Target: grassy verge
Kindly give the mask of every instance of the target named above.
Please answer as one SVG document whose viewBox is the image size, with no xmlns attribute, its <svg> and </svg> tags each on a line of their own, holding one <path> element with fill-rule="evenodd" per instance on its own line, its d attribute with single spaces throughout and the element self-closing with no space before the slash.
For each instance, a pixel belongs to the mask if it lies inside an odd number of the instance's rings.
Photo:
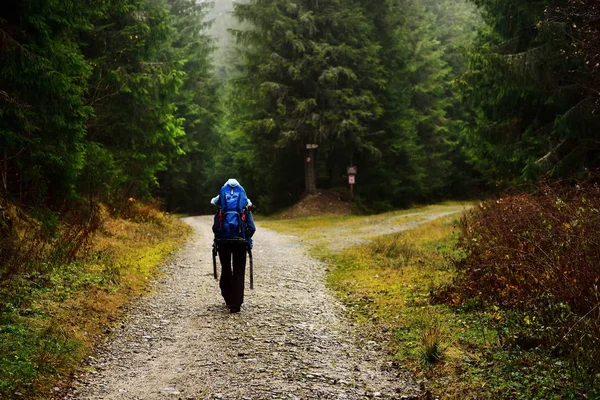
<svg viewBox="0 0 600 400">
<path fill-rule="evenodd" d="M 82 359 L 90 353 L 106 325 L 117 318 L 121 307 L 128 301 L 146 290 L 148 281 L 156 274 L 158 268 L 168 256 L 184 242 L 190 231 L 188 227 L 178 220 L 157 214 L 145 222 L 108 218 L 92 240 L 92 246 L 87 255 L 76 262 L 51 268 L 46 272 L 14 276 L 0 285 L 0 398 L 50 398 L 55 389 L 65 384 Z"/>
<path fill-rule="evenodd" d="M 483 350 L 490 348 L 494 341 L 494 333 L 481 329 L 474 315 L 465 314 L 458 317 L 447 305 L 430 305 L 429 298 L 436 287 L 452 279 L 454 274 L 445 257 L 461 255 L 455 253 L 454 246 L 456 235 L 453 230 L 454 218 L 450 217 L 431 222 L 406 233 L 402 233 L 379 237 L 368 244 L 351 248 L 342 254 L 331 255 L 326 259 L 332 267 L 328 276 L 329 285 L 337 292 L 356 318 L 371 335 L 387 342 L 392 359 L 400 368 L 412 370 L 418 378 L 429 381 L 429 386 L 437 393 L 443 388 L 446 396 L 460 398 L 483 383 L 475 379 L 468 382 L 462 378 L 464 361 L 480 359 L 475 348 Z M 438 384 L 437 378 L 444 377 Z"/>
<path fill-rule="evenodd" d="M 355 227 L 342 232 L 347 236 L 359 231 L 361 225 L 387 222 L 400 223 L 424 218 L 414 212 L 437 213 L 447 204 L 372 217 L 339 217 L 318 216 L 293 220 L 267 220 L 263 225 L 289 235 L 296 235 L 311 247 L 314 254 L 329 263 L 328 282 L 366 333 L 387 346 L 391 360 L 398 368 L 410 370 L 430 391 L 444 399 L 556 399 L 599 398 L 594 379 L 572 365 L 569 358 L 530 342 L 524 332 L 538 328 L 533 316 L 496 305 L 484 305 L 474 300 L 455 302 L 451 298 L 440 304 L 432 300 L 438 298 L 441 286 L 450 284 L 457 274 L 451 261 L 465 256 L 456 246 L 458 239 L 457 215 L 445 217 L 418 226 L 408 231 L 375 237 L 369 242 L 340 251 L 331 251 L 331 241 L 321 233 L 334 232 L 341 227 Z"/>
<path fill-rule="evenodd" d="M 408 368 L 433 392 L 445 399 L 496 399 L 500 398 L 541 399 L 591 398 L 596 392 L 568 361 L 513 335 L 519 326 L 533 324 L 525 314 L 502 309 L 496 306 L 486 307 L 474 301 L 464 303 L 459 307 L 452 307 L 445 304 L 432 304 L 431 299 L 439 286 L 451 282 L 456 274 L 449 259 L 463 256 L 455 246 L 457 239 L 456 220 L 452 217 L 434 221 L 405 233 L 380 237 L 368 244 L 350 249 L 342 255 L 331 255 L 326 259 L 332 266 L 328 279 L 330 284 L 349 307 L 353 315 L 372 334 L 386 341 L 393 361 L 402 369 Z M 519 341 L 517 346 L 511 338 Z"/>
</svg>

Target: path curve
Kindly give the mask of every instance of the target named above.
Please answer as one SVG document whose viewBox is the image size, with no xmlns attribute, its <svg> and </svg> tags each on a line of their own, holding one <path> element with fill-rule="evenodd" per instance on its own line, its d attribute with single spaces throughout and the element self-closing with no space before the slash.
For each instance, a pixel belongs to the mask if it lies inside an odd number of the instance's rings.
<svg viewBox="0 0 600 400">
<path fill-rule="evenodd" d="M 194 228 L 194 238 L 165 266 L 165 274 L 157 281 L 153 292 L 131 305 L 124 320 L 110 336 L 98 355 L 91 359 L 86 372 L 79 377 L 73 388 L 63 399 L 149 400 L 155 399 L 325 399 L 413 398 L 420 391 L 411 381 L 407 372 L 400 372 L 385 361 L 385 353 L 376 342 L 362 340 L 356 328 L 344 315 L 342 305 L 334 299 L 324 284 L 325 265 L 311 258 L 299 242 L 259 226 L 255 242 L 255 291 L 246 290 L 246 299 L 241 314 L 230 314 L 225 307 L 212 274 L 210 246 L 212 241 L 211 217 L 192 217 L 183 220 Z"/>
<path fill-rule="evenodd" d="M 347 248 L 367 243 L 375 237 L 403 232 L 411 230 L 435 220 L 449 216 L 461 214 L 470 209 L 470 206 L 458 205 L 460 206 L 452 206 L 446 211 L 432 213 L 428 211 L 417 212 L 391 217 L 382 222 L 374 223 L 370 223 L 369 219 L 362 220 L 360 227 L 351 226 L 347 228 L 322 229 L 321 234 L 325 237 L 336 238 L 333 240 L 328 240 L 327 246 L 330 251 L 336 252 L 340 252 Z"/>
</svg>

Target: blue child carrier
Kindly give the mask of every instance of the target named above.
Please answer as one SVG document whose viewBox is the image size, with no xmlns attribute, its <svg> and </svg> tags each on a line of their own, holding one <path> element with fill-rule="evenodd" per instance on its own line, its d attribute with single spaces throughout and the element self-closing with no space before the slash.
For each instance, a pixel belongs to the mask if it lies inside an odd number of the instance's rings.
<svg viewBox="0 0 600 400">
<path fill-rule="evenodd" d="M 223 186 L 220 192 L 219 199 L 220 210 L 219 217 L 219 239 L 241 239 L 246 240 L 246 236 L 245 221 L 246 215 L 244 211 L 248 204 L 248 200 L 244 188 L 239 184 L 234 186 L 228 185 Z"/>
</svg>

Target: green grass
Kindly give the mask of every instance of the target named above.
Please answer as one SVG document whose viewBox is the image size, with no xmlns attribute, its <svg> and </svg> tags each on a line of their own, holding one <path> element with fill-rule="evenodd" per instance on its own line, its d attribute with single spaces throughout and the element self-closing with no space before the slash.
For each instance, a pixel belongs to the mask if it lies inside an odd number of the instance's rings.
<svg viewBox="0 0 600 400">
<path fill-rule="evenodd" d="M 353 227 L 373 223 L 373 217 L 335 217 L 320 216 L 295 220 L 267 221 L 267 227 L 299 237 L 312 246 L 313 254 L 329 263 L 327 279 L 329 285 L 346 305 L 352 317 L 359 322 L 365 333 L 375 339 L 385 343 L 391 359 L 399 368 L 411 370 L 417 380 L 426 380 L 428 389 L 445 399 L 559 399 L 600 398 L 600 391 L 593 387 L 594 381 L 582 379 L 582 373 L 565 359 L 541 348 L 523 348 L 510 339 L 522 331 L 521 326 L 534 326 L 527 316 L 495 306 L 485 307 L 474 300 L 455 307 L 445 304 L 432 304 L 431 299 L 443 285 L 450 284 L 456 273 L 451 260 L 466 256 L 456 246 L 458 235 L 455 216 L 446 217 L 421 225 L 410 231 L 377 237 L 367 243 L 340 251 L 331 251 L 330 241 L 319 237 L 319 232 L 344 225 Z M 374 218 L 380 223 L 390 218 L 389 213 Z M 392 214 L 396 216 L 412 214 L 415 209 Z M 434 206 L 424 211 L 441 210 L 440 206 Z M 345 233 L 353 234 L 351 228 Z"/>
<path fill-rule="evenodd" d="M 18 398 L 41 399 L 50 398 L 56 387 L 61 387 L 69 383 L 70 376 L 85 357 L 93 351 L 97 339 L 103 334 L 105 325 L 116 319 L 122 306 L 131 298 L 144 292 L 150 279 L 167 256 L 183 243 L 189 232 L 189 227 L 176 220 L 161 217 L 160 221 L 141 223 L 131 221 L 108 219 L 102 231 L 96 234 L 88 256 L 70 264 L 44 269 L 45 273 L 31 273 L 27 275 L 16 275 L 0 284 L 0 398 Z"/>
</svg>

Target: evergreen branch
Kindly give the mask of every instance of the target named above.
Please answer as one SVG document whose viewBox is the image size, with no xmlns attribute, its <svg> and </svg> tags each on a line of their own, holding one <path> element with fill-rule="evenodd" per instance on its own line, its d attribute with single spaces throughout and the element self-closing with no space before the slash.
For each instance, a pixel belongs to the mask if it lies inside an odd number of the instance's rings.
<svg viewBox="0 0 600 400">
<path fill-rule="evenodd" d="M 544 49 L 548 47 L 548 44 L 544 44 L 537 47 L 518 53 L 501 55 L 501 58 L 507 59 L 510 64 L 511 62 L 525 60 L 526 64 L 530 58 L 539 54 Z"/>
<path fill-rule="evenodd" d="M 560 149 L 564 146 L 568 139 L 564 139 L 545 155 L 541 158 L 535 161 L 535 164 L 539 167 L 545 169 L 549 168 L 551 162 L 552 157 L 556 160 L 556 156 Z"/>
<path fill-rule="evenodd" d="M 0 90 L 0 101 L 14 105 L 20 109 L 29 108 L 33 107 L 32 106 L 26 103 L 22 103 L 18 101 L 13 97 L 10 96 L 6 91 L 2 90 Z"/>
<path fill-rule="evenodd" d="M 28 54 L 26 55 L 32 54 L 28 50 L 23 47 L 8 31 L 9 30 L 5 28 L 9 26 L 5 24 L 0 27 L 0 49 L 4 50 L 8 50 L 12 48 L 18 48 L 22 54 Z"/>
</svg>

